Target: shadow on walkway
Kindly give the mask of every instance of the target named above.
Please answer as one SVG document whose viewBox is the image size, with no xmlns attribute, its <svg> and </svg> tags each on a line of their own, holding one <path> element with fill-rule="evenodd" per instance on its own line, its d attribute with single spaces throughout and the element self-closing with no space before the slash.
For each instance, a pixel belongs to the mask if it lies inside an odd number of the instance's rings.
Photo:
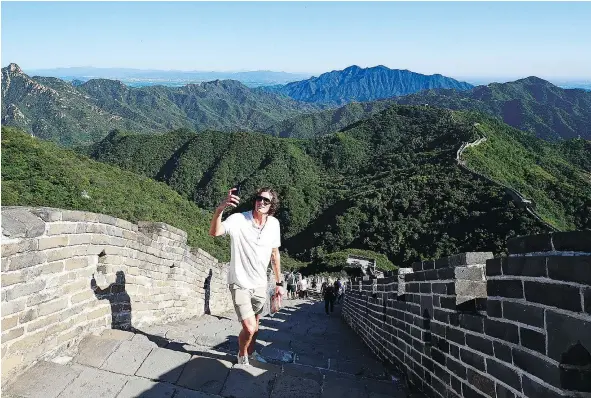
<svg viewBox="0 0 591 398">
<path fill-rule="evenodd" d="M 261 319 L 256 349 L 268 363 L 251 361 L 251 366 L 235 365 L 238 347 L 239 322 L 223 316 L 199 326 L 195 332 L 195 344 L 135 330 L 160 347 L 153 350 L 144 362 L 154 363 L 153 373 L 141 375 L 152 379 L 153 385 L 140 391 L 129 383 L 117 397 L 160 397 L 167 396 L 201 398 L 219 396 L 240 398 L 339 397 L 389 398 L 410 397 L 408 393 L 395 386 L 392 377 L 340 317 L 341 305 L 335 306 L 335 312 L 329 316 L 324 313 L 324 302 L 299 300 L 291 306 L 289 300 L 287 306 L 273 316 L 266 316 Z M 201 331 L 211 333 L 219 322 L 236 324 L 233 330 L 221 329 L 226 335 L 223 341 L 209 346 L 204 344 L 208 339 L 200 335 Z M 172 357 L 177 358 L 178 365 L 172 366 Z M 165 370 L 167 359 L 171 366 Z"/>
</svg>

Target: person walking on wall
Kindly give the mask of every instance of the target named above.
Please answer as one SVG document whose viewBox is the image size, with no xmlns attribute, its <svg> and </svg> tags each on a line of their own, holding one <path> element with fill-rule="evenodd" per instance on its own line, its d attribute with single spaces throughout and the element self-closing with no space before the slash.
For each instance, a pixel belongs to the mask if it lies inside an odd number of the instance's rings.
<svg viewBox="0 0 591 398">
<path fill-rule="evenodd" d="M 335 302 L 334 285 L 329 282 L 324 282 L 321 288 L 321 292 L 323 296 L 325 304 L 325 311 L 328 316 L 329 314 L 329 306 L 330 308 L 330 312 L 334 312 L 334 300 Z"/>
<path fill-rule="evenodd" d="M 342 298 L 343 292 L 343 285 L 339 277 L 334 283 L 334 291 L 336 298 L 337 305 L 338 304 L 340 304 Z"/>
<path fill-rule="evenodd" d="M 296 277 L 294 273 L 290 272 L 287 278 L 287 295 L 288 299 L 295 299 L 296 289 Z"/>
<path fill-rule="evenodd" d="M 299 292 L 299 297 L 303 299 L 308 297 L 308 281 L 306 277 L 304 275 L 301 280 L 298 283 L 298 287 L 300 294 Z"/>
<path fill-rule="evenodd" d="M 228 275 L 228 282 L 235 309 L 242 327 L 239 337 L 239 343 L 238 364 L 249 365 L 249 359 L 265 362 L 255 350 L 256 338 L 258 333 L 260 317 L 267 299 L 267 268 L 271 260 L 276 282 L 275 294 L 280 294 L 282 285 L 279 248 L 281 244 L 279 221 L 273 216 L 279 207 L 279 199 L 276 191 L 271 188 L 266 187 L 259 189 L 256 193 L 252 210 L 241 213 L 232 214 L 223 222 L 222 215 L 224 210 L 229 207 L 235 208 L 239 203 L 240 198 L 233 194 L 233 189 L 229 191 L 228 195 L 216 209 L 211 222 L 209 234 L 213 237 L 228 234 L 231 239 L 231 257 Z"/>
</svg>

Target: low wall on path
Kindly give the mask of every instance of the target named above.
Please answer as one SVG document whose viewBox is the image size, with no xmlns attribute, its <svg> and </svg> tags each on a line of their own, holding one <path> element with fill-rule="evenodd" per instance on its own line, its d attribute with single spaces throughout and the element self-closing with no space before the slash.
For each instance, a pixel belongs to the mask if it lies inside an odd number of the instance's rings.
<svg viewBox="0 0 591 398">
<path fill-rule="evenodd" d="M 2 207 L 1 276 L 1 324 L 2 330 L 1 351 L 3 384 L 6 379 L 31 365 L 38 360 L 50 357 L 62 349 L 74 346 L 87 334 L 111 328 L 128 329 L 156 323 L 165 323 L 202 315 L 208 310 L 212 313 L 221 313 L 233 308 L 226 282 L 228 264 L 221 263 L 204 251 L 187 246 L 187 233 L 164 223 L 142 221 L 137 224 L 101 214 L 46 208 Z"/>
</svg>

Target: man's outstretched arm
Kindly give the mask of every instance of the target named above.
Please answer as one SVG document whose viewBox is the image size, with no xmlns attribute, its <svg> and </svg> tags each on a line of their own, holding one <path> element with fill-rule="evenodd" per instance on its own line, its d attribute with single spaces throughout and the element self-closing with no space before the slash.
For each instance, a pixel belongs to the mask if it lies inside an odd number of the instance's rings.
<svg viewBox="0 0 591 398">
<path fill-rule="evenodd" d="M 224 208 L 222 208 L 218 207 L 214 212 L 213 218 L 212 219 L 210 225 L 209 235 L 214 237 L 222 235 L 225 233 L 225 229 L 222 223 L 222 216 Z"/>
</svg>

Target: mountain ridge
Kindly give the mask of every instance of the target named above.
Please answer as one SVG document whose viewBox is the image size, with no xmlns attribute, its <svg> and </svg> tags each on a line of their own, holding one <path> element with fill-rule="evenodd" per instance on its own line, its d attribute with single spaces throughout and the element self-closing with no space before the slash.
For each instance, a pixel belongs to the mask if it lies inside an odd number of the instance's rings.
<svg viewBox="0 0 591 398">
<path fill-rule="evenodd" d="M 439 74 L 428 75 L 412 72 L 408 70 L 390 69 L 382 65 L 368 68 L 362 68 L 356 65 L 352 65 L 342 70 L 335 70 L 301 81 L 289 83 L 283 86 L 263 87 L 258 89 L 281 93 L 296 100 L 327 105 L 342 105 L 353 101 L 362 102 L 381 99 L 414 93 L 425 89 L 440 88 L 468 89 L 474 86 Z"/>
<path fill-rule="evenodd" d="M 316 109 L 314 105 L 302 103 L 270 93 L 254 91 L 236 81 L 214 81 L 175 87 L 156 86 L 139 88 L 129 87 L 118 81 L 106 79 L 93 79 L 83 83 L 74 85 L 57 78 L 40 77 L 32 78 L 27 75 L 14 63 L 2 69 L 2 124 L 18 127 L 36 136 L 69 146 L 95 142 L 104 137 L 112 128 L 149 133 L 160 133 L 177 128 L 190 128 L 198 131 L 209 129 L 232 131 L 246 131 L 263 130 L 270 125 L 283 119 Z"/>
<path fill-rule="evenodd" d="M 295 137 L 308 138 L 318 134 L 326 134 L 340 130 L 348 124 L 364 119 L 396 103 L 403 104 L 447 108 L 453 110 L 467 110 L 483 112 L 497 117 L 513 127 L 534 133 L 538 137 L 549 140 L 569 139 L 580 136 L 585 139 L 591 139 L 591 94 L 582 89 L 562 89 L 543 79 L 533 76 L 513 82 L 500 83 L 478 86 L 466 91 L 447 89 L 430 90 L 395 98 L 360 103 L 356 102 L 350 103 L 335 109 L 327 109 L 312 113 L 305 113 L 276 123 L 267 128 L 264 132 L 283 137 Z M 555 125 L 547 124 L 553 120 L 557 121 Z"/>
<path fill-rule="evenodd" d="M 428 90 L 403 97 L 396 100 L 399 104 L 416 105 L 423 104 L 455 110 L 473 110 L 483 112 L 500 117 L 505 123 L 522 130 L 535 133 L 538 137 L 550 140 L 565 139 L 581 137 L 587 139 L 591 139 L 591 93 L 581 89 L 563 89 L 535 76 L 531 76 L 517 81 L 505 83 L 494 83 L 484 86 L 478 86 L 470 90 L 463 91 L 451 90 Z"/>
</svg>

